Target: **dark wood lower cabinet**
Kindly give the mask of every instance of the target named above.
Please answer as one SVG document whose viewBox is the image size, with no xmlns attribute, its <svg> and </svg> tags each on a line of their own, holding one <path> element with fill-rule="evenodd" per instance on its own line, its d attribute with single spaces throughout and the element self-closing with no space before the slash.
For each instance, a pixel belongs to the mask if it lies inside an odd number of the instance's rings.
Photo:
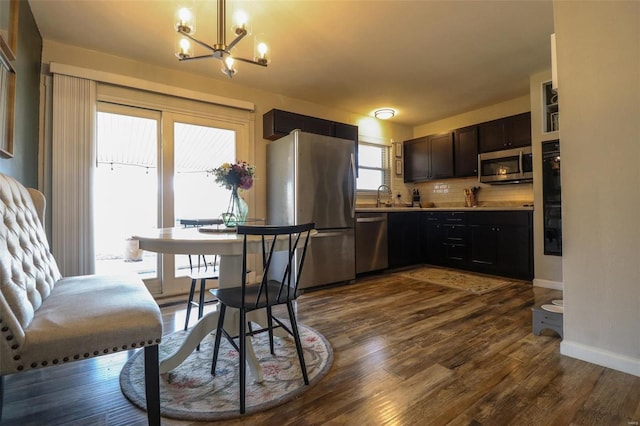
<svg viewBox="0 0 640 426">
<path fill-rule="evenodd" d="M 476 271 L 529 280 L 533 278 L 532 227 L 532 212 L 502 211 L 498 212 L 469 212 L 468 217 L 468 222 L 470 229 L 470 244 L 472 248 L 470 259 L 471 267 Z"/>
<path fill-rule="evenodd" d="M 421 212 L 398 212 L 388 214 L 388 258 L 389 268 L 397 268 L 421 263 L 421 238 L 420 234 L 421 218 Z"/>
<path fill-rule="evenodd" d="M 526 280 L 533 280 L 532 211 L 502 211 L 458 212 L 424 212 L 421 222 L 420 243 L 422 255 L 422 262 L 440 266 L 444 266 Z M 389 214 L 390 220 L 394 214 Z"/>
<path fill-rule="evenodd" d="M 444 247 L 445 236 L 443 222 L 444 214 L 439 212 L 424 212 L 421 216 L 421 230 L 420 234 L 421 242 L 421 256 L 422 262 L 439 265 L 444 263 L 445 256 Z"/>
</svg>

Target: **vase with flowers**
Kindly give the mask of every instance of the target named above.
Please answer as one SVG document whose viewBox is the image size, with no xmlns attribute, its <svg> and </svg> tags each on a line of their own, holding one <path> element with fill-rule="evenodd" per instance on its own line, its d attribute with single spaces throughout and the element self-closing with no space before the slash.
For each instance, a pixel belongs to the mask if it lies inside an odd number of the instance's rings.
<svg viewBox="0 0 640 426">
<path fill-rule="evenodd" d="M 222 219 L 225 226 L 232 228 L 245 223 L 248 212 L 248 207 L 246 201 L 239 195 L 239 190 L 247 190 L 252 187 L 255 173 L 255 167 L 243 161 L 239 161 L 235 163 L 224 163 L 220 166 L 210 171 L 215 177 L 215 182 L 232 191 L 228 207 L 226 212 L 222 214 Z"/>
</svg>

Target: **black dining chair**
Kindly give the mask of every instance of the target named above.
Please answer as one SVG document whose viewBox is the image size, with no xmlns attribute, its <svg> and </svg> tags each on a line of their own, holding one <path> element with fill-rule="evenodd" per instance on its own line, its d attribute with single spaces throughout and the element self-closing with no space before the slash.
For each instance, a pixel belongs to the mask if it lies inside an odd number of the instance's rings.
<svg viewBox="0 0 640 426">
<path fill-rule="evenodd" d="M 205 304 L 218 302 L 214 300 L 205 301 L 205 292 L 206 280 L 217 280 L 219 272 L 217 268 L 217 256 L 213 256 L 213 262 L 209 263 L 204 255 L 187 255 L 189 263 L 189 272 L 188 276 L 191 281 L 188 299 L 186 306 L 186 315 L 184 328 L 185 332 L 188 328 L 192 307 L 198 307 L 198 319 L 202 318 Z M 199 227 L 207 225 L 214 225 L 218 226 L 222 224 L 222 219 L 180 219 L 180 224 L 186 227 Z M 199 291 L 199 299 L 196 303 L 194 299 L 197 282 L 200 282 Z M 197 262 L 195 266 L 192 257 L 196 256 Z"/>
<path fill-rule="evenodd" d="M 209 290 L 216 296 L 220 303 L 219 317 L 215 339 L 211 372 L 214 376 L 222 334 L 239 353 L 240 413 L 245 413 L 246 359 L 246 346 L 245 339 L 258 333 L 269 332 L 270 352 L 274 355 L 273 332 L 274 328 L 282 328 L 293 336 L 305 385 L 309 383 L 301 342 L 292 302 L 297 298 L 297 291 L 311 232 L 315 225 L 314 223 L 292 226 L 237 226 L 237 234 L 243 235 L 242 282 L 240 287 L 221 288 Z M 262 277 L 258 283 L 252 284 L 247 282 L 247 256 L 257 250 L 247 250 L 248 244 L 260 244 L 263 270 Z M 247 313 L 260 309 L 266 309 L 268 322 L 267 327 L 256 330 L 247 327 Z M 227 308 L 239 309 L 238 336 L 231 336 L 224 328 L 225 315 Z M 272 307 L 277 305 L 287 305 L 290 326 L 272 315 Z M 279 256 L 287 255 L 282 263 Z M 250 239 L 253 235 L 260 238 Z M 237 345 L 234 339 L 238 339 Z"/>
</svg>

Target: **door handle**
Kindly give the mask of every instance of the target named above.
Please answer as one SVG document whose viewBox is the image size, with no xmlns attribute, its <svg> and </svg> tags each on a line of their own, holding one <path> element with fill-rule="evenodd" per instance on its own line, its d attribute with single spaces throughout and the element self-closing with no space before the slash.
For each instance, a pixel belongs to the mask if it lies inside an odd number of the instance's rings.
<svg viewBox="0 0 640 426">
<path fill-rule="evenodd" d="M 385 217 L 372 217 L 370 218 L 357 218 L 356 221 L 358 223 L 366 223 L 379 222 L 383 222 L 387 220 Z"/>
<path fill-rule="evenodd" d="M 519 152 L 519 171 L 521 176 L 525 175 L 524 174 L 523 165 L 523 153 L 521 149 Z"/>
<path fill-rule="evenodd" d="M 352 183 L 351 188 L 351 218 L 355 218 L 356 195 L 356 179 L 355 158 L 352 152 L 350 159 L 351 177 Z"/>
</svg>

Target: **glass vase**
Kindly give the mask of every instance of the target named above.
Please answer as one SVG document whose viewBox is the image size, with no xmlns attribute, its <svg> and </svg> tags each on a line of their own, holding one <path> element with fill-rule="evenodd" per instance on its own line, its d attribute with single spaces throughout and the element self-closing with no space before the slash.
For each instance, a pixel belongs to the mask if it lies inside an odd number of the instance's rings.
<svg viewBox="0 0 640 426">
<path fill-rule="evenodd" d="M 226 213 L 222 214 L 223 223 L 229 228 L 233 228 L 239 225 L 243 225 L 246 221 L 248 210 L 248 206 L 244 199 L 239 194 L 237 188 L 233 188 L 232 191 L 228 207 Z"/>
</svg>

